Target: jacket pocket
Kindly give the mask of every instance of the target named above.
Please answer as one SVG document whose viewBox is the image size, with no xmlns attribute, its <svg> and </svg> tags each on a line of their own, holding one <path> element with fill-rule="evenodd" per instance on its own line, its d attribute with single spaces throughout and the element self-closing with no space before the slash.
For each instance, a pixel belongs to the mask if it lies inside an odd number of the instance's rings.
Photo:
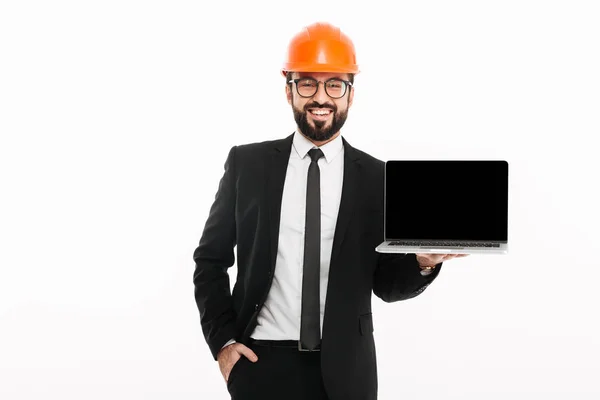
<svg viewBox="0 0 600 400">
<path fill-rule="evenodd" d="M 359 326 L 360 334 L 364 336 L 370 334 L 374 331 L 372 315 L 372 313 L 367 313 L 369 314 L 364 314 L 359 316 Z"/>
</svg>

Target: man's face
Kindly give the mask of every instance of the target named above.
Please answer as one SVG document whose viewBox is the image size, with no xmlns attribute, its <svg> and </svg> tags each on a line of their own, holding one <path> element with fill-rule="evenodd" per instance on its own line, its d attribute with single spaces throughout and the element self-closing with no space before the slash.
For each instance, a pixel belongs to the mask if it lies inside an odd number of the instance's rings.
<svg viewBox="0 0 600 400">
<path fill-rule="evenodd" d="M 324 142 L 329 141 L 332 137 L 338 133 L 346 121 L 348 110 L 352 104 L 354 92 L 352 87 L 348 87 L 343 97 L 336 99 L 329 96 L 324 89 L 324 85 L 319 83 L 317 92 L 311 97 L 308 98 L 299 96 L 295 82 L 290 85 L 286 85 L 286 90 L 288 102 L 292 107 L 297 126 L 302 134 L 315 142 Z M 349 80 L 349 74 L 327 73 L 302 73 L 294 72 L 291 79 L 304 78 L 312 78 L 324 82 L 332 78 L 338 78 L 344 80 Z"/>
</svg>

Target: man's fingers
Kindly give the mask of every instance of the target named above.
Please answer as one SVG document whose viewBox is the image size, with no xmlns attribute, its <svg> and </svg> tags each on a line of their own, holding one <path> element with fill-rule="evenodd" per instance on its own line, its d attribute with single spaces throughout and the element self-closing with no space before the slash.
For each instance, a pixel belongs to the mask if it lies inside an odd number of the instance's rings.
<svg viewBox="0 0 600 400">
<path fill-rule="evenodd" d="M 464 257 L 470 255 L 468 254 L 448 254 L 444 255 L 445 259 L 444 257 L 445 260 L 449 260 L 453 258 Z"/>
<path fill-rule="evenodd" d="M 257 356 L 251 349 L 244 345 L 240 343 L 239 342 L 240 346 L 237 349 L 239 353 L 243 355 L 250 360 L 254 362 L 258 360 Z"/>
<path fill-rule="evenodd" d="M 442 254 L 433 254 L 421 253 L 423 254 L 418 254 L 417 260 L 422 263 L 425 264 L 436 264 L 443 259 L 444 255 Z"/>
<path fill-rule="evenodd" d="M 450 260 L 454 258 L 465 257 L 470 254 L 456 254 L 452 253 L 448 254 L 438 254 L 418 253 L 417 256 L 417 261 L 422 265 L 436 265 L 441 262 Z"/>
<path fill-rule="evenodd" d="M 447 259 L 449 260 L 454 258 L 458 258 L 467 256 L 470 254 L 453 254 L 450 256 L 453 256 Z"/>
</svg>

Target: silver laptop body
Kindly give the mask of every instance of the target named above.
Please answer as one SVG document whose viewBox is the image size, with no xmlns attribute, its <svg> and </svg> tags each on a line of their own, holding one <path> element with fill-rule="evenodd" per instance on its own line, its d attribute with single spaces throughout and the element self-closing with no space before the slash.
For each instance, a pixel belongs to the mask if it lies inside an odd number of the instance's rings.
<svg viewBox="0 0 600 400">
<path fill-rule="evenodd" d="M 382 253 L 435 253 L 458 254 L 508 254 L 508 162 L 492 160 L 392 160 L 386 162 L 385 168 L 384 221 L 384 242 L 376 247 L 376 251 Z"/>
</svg>

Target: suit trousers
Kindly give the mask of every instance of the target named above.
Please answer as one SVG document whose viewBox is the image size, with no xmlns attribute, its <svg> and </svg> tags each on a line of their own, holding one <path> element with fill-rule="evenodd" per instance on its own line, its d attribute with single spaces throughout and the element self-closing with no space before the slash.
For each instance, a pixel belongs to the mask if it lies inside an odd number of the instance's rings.
<svg viewBox="0 0 600 400">
<path fill-rule="evenodd" d="M 322 380 L 320 361 L 320 351 L 308 352 L 302 352 L 295 348 L 266 345 L 251 344 L 249 347 L 254 351 L 258 358 L 258 362 L 252 362 L 242 355 L 232 369 L 227 384 L 227 388 L 233 400 L 328 400 Z"/>
</svg>

